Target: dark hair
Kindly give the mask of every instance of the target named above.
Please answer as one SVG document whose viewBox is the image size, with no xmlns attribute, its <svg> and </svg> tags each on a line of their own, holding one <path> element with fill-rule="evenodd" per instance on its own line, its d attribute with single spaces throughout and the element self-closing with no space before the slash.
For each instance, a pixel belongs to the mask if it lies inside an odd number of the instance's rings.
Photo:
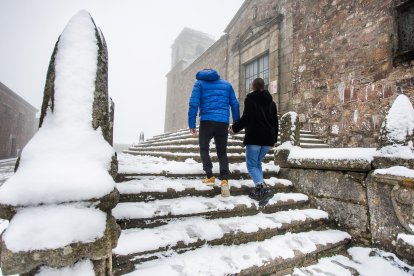
<svg viewBox="0 0 414 276">
<path fill-rule="evenodd" d="M 258 78 L 254 79 L 252 84 L 253 90 L 257 90 L 261 91 L 264 90 L 265 86 L 264 80 L 261 78 Z"/>
</svg>

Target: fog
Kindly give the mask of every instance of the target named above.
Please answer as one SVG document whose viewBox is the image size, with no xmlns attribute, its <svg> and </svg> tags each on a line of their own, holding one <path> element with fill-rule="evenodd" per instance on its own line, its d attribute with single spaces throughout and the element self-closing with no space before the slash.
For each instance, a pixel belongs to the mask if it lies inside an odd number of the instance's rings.
<svg viewBox="0 0 414 276">
<path fill-rule="evenodd" d="M 0 0 L 0 81 L 21 96 L 35 107 L 40 108 L 48 65 L 56 40 L 71 17 L 81 9 L 88 10 L 104 34 L 108 45 L 109 57 L 109 92 L 116 105 L 114 139 L 115 143 L 132 143 L 138 140 L 140 131 L 144 131 L 146 138 L 163 132 L 166 88 L 166 75 L 171 67 L 171 44 L 184 27 L 188 27 L 211 34 L 217 39 L 222 35 L 225 28 L 242 4 L 243 0 L 210 1 L 190 0 L 153 0 L 149 1 L 133 0 L 21 0 Z"/>
</svg>

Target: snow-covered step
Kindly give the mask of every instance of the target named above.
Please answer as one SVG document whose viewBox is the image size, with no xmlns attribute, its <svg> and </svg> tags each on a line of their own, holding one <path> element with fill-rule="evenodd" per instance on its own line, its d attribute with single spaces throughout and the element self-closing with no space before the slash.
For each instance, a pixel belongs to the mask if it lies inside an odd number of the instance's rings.
<svg viewBox="0 0 414 276">
<path fill-rule="evenodd" d="M 300 193 L 276 193 L 265 207 L 259 207 L 258 202 L 251 199 L 246 195 L 224 198 L 219 195 L 213 198 L 197 197 L 183 197 L 179 199 L 171 199 L 157 200 L 146 202 L 133 202 L 119 203 L 113 210 L 113 215 L 122 228 L 147 227 L 156 227 L 168 223 L 169 220 L 179 217 L 204 216 L 209 218 L 228 217 L 257 214 L 260 211 L 268 213 L 295 208 L 299 208 L 308 204 L 308 196 Z"/>
<path fill-rule="evenodd" d="M 148 201 L 158 199 L 164 199 L 177 198 L 187 196 L 197 196 L 212 197 L 220 194 L 220 189 L 219 185 L 220 181 L 216 179 L 216 186 L 209 186 L 201 182 L 201 179 L 173 178 L 165 177 L 161 176 L 157 177 L 145 176 L 138 177 L 140 178 L 122 182 L 117 184 L 117 188 L 120 193 L 120 202 Z M 292 184 L 289 180 L 272 177 L 264 180 L 274 192 L 285 192 L 290 191 L 294 188 Z M 238 195 L 247 194 L 254 186 L 252 181 L 247 179 L 243 180 L 230 180 L 231 190 L 231 195 Z"/>
<path fill-rule="evenodd" d="M 134 147 L 145 147 L 149 145 L 153 146 L 158 145 L 199 145 L 198 138 L 184 138 L 186 139 L 170 140 L 162 141 L 150 143 L 144 143 L 138 144 Z M 243 145 L 241 140 L 231 139 L 230 139 L 228 141 L 228 145 L 231 146 Z"/>
<path fill-rule="evenodd" d="M 159 146 L 155 145 L 156 146 L 149 145 L 145 147 L 131 147 L 127 150 L 132 151 L 139 151 L 137 152 L 147 151 L 172 152 L 176 152 L 195 153 L 199 154 L 200 149 L 199 145 L 195 145 L 192 144 L 188 145 L 163 145 Z M 245 148 L 241 145 L 237 145 L 239 146 L 231 146 L 227 147 L 227 153 L 245 153 Z M 215 146 L 210 146 L 210 152 L 215 154 L 216 150 Z"/>
<path fill-rule="evenodd" d="M 146 175 L 161 176 L 163 175 L 173 177 L 205 177 L 205 172 L 203 171 L 201 163 L 190 158 L 185 160 L 184 162 L 170 161 L 160 157 L 150 156 L 131 155 L 131 154 L 120 153 L 118 156 L 118 181 L 131 177 L 136 177 L 140 175 Z M 246 163 L 244 162 L 233 162 L 229 163 L 230 179 L 250 178 L 247 173 Z M 262 163 L 262 166 L 265 177 L 275 176 L 279 171 L 280 167 L 275 165 L 273 161 Z M 219 171 L 219 166 L 217 162 L 213 162 L 213 173 L 218 175 Z"/>
<path fill-rule="evenodd" d="M 299 210 L 282 211 L 271 214 L 265 214 L 261 213 L 251 216 L 212 219 L 208 219 L 201 217 L 194 217 L 178 219 L 167 224 L 159 227 L 148 229 L 131 229 L 123 230 L 118 241 L 118 246 L 112 251 L 117 255 L 134 255 L 152 253 L 169 249 L 177 249 L 198 247 L 206 243 L 215 245 L 222 244 L 245 243 L 258 240 L 257 238 L 263 239 L 282 234 L 289 231 L 296 230 L 303 231 L 310 230 L 310 226 L 321 225 L 328 220 L 328 214 L 324 211 L 316 209 L 309 209 Z"/>
<path fill-rule="evenodd" d="M 189 152 L 175 152 L 153 151 L 141 151 L 127 150 L 123 152 L 134 155 L 151 156 L 155 156 L 164 158 L 168 160 L 174 161 L 178 161 L 182 162 L 190 158 L 197 162 L 201 162 L 201 158 L 199 153 Z M 241 162 L 245 161 L 245 153 L 227 153 L 228 162 L 232 163 L 237 162 Z M 264 159 L 264 162 L 268 162 L 274 159 L 273 153 L 269 153 Z M 210 155 L 212 162 L 218 162 L 218 157 L 214 153 Z"/>
<path fill-rule="evenodd" d="M 329 148 L 329 145 L 322 143 L 302 143 L 301 141 L 300 147 L 305 148 Z"/>
<path fill-rule="evenodd" d="M 351 247 L 347 251 L 349 257 L 341 255 L 337 255 L 320 259 L 317 264 L 300 268 L 295 268 L 291 276 L 329 276 L 333 275 L 344 276 L 360 275 L 373 276 L 405 276 L 414 275 L 414 267 L 407 264 L 400 260 L 396 255 L 377 249 L 358 247 Z"/>
<path fill-rule="evenodd" d="M 131 276 L 138 275 L 142 276 L 147 275 L 255 275 L 270 274 L 284 270 L 287 272 L 291 271 L 295 264 L 311 260 L 324 253 L 328 254 L 330 250 L 334 250 L 347 244 L 350 240 L 350 235 L 345 232 L 334 230 L 325 230 L 323 231 L 313 231 L 293 234 L 289 233 L 281 236 L 276 236 L 267 240 L 238 245 L 226 246 L 205 246 L 201 248 L 181 254 L 174 252 L 168 253 L 162 258 L 142 263 L 135 266 L 135 271 L 127 275 Z"/>
</svg>

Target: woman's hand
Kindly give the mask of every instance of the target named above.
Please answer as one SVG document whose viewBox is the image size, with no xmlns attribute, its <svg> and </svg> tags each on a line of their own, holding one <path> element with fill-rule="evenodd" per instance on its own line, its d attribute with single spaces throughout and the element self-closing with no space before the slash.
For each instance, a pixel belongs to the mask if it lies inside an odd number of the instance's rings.
<svg viewBox="0 0 414 276">
<path fill-rule="evenodd" d="M 229 129 L 228 130 L 231 135 L 234 135 L 235 134 L 232 128 L 232 125 L 229 125 Z"/>
</svg>

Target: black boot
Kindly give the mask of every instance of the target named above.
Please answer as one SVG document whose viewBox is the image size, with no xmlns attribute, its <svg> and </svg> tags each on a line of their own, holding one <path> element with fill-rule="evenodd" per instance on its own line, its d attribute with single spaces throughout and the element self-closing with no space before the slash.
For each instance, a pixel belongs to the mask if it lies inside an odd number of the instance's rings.
<svg viewBox="0 0 414 276">
<path fill-rule="evenodd" d="M 257 185 L 254 189 L 253 187 L 252 189 L 248 196 L 250 196 L 248 197 L 254 200 L 259 201 L 260 201 L 261 187 L 261 185 Z"/>
<path fill-rule="evenodd" d="M 273 196 L 274 195 L 273 193 L 268 186 L 264 183 L 260 185 L 260 193 L 259 206 L 265 206 Z"/>
</svg>

